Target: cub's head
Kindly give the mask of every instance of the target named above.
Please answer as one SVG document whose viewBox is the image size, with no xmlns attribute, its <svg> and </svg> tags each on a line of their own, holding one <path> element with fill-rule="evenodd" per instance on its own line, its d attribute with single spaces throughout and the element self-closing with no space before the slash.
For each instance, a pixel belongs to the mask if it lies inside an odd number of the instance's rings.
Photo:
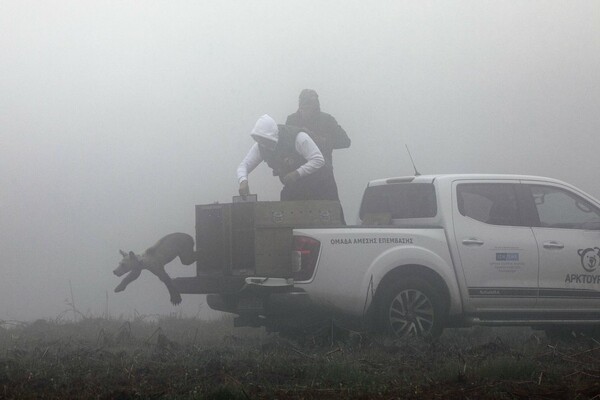
<svg viewBox="0 0 600 400">
<path fill-rule="evenodd" d="M 600 264 L 600 248 L 596 247 L 596 248 L 579 249 L 578 254 L 581 258 L 581 263 L 583 267 L 586 271 L 591 272 L 595 270 Z"/>
<path fill-rule="evenodd" d="M 141 268 L 141 263 L 135 254 L 131 250 L 128 254 L 121 250 L 120 249 L 120 253 L 123 257 L 118 266 L 113 272 L 117 276 L 119 277 L 126 273 L 127 273 L 136 268 Z"/>
</svg>

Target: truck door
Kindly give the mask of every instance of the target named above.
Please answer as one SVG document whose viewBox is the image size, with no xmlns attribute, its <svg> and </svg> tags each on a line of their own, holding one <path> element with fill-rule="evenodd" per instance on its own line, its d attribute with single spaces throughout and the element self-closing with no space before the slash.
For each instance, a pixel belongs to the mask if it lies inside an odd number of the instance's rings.
<svg viewBox="0 0 600 400">
<path fill-rule="evenodd" d="M 570 316 L 575 317 L 572 313 L 593 311 L 600 312 L 600 229 L 600 207 L 591 199 L 587 199 L 569 188 L 556 184 L 539 184 L 531 183 L 526 185 L 535 218 L 533 230 L 538 245 L 540 258 L 540 288 L 538 308 L 550 311 L 568 311 Z"/>
<path fill-rule="evenodd" d="M 455 237 L 468 294 L 468 301 L 477 311 L 502 312 L 518 310 L 534 309 L 538 293 L 538 251 L 532 230 L 524 220 L 520 206 L 522 197 L 519 182 L 506 180 L 490 181 L 459 180 L 453 183 L 453 221 Z"/>
</svg>

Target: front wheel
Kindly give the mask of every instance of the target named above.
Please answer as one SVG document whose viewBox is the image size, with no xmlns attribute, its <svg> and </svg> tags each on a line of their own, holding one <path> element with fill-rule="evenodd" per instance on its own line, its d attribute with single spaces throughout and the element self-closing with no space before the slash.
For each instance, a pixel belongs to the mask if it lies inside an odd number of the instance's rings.
<svg viewBox="0 0 600 400">
<path fill-rule="evenodd" d="M 380 306 L 380 323 L 385 333 L 398 337 L 437 337 L 442 333 L 446 311 L 441 298 L 430 284 L 420 278 L 402 278 L 384 289 Z"/>
</svg>

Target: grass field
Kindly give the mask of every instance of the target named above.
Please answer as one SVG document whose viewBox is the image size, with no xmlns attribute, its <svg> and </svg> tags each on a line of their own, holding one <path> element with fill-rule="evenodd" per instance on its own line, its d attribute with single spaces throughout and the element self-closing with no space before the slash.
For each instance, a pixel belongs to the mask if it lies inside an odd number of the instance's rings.
<svg viewBox="0 0 600 400">
<path fill-rule="evenodd" d="M 76 322 L 39 320 L 29 324 L 0 321 L 0 398 L 39 399 L 119 399 L 142 398 L 195 399 L 444 399 L 452 398 L 488 399 L 600 399 L 600 342 L 590 338 L 566 340 L 550 340 L 542 333 L 528 329 L 482 328 L 447 330 L 440 339 L 433 341 L 414 340 L 396 341 L 327 327 L 300 340 L 286 339 L 259 329 L 233 328 L 231 319 L 212 321 L 175 317 L 148 318 L 139 316 L 130 321 L 114 319 L 84 318 Z"/>
</svg>

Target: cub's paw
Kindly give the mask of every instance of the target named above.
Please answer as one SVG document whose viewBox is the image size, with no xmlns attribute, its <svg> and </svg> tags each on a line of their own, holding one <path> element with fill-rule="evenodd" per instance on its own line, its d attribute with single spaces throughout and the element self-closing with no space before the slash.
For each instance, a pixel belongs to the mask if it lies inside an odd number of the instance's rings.
<svg viewBox="0 0 600 400">
<path fill-rule="evenodd" d="M 116 293 L 121 292 L 125 290 L 125 288 L 120 285 L 118 286 L 114 289 L 115 294 Z"/>
<path fill-rule="evenodd" d="M 181 303 L 182 302 L 182 298 L 180 294 L 175 294 L 173 295 L 172 295 L 170 300 L 173 305 L 177 305 Z"/>
</svg>

